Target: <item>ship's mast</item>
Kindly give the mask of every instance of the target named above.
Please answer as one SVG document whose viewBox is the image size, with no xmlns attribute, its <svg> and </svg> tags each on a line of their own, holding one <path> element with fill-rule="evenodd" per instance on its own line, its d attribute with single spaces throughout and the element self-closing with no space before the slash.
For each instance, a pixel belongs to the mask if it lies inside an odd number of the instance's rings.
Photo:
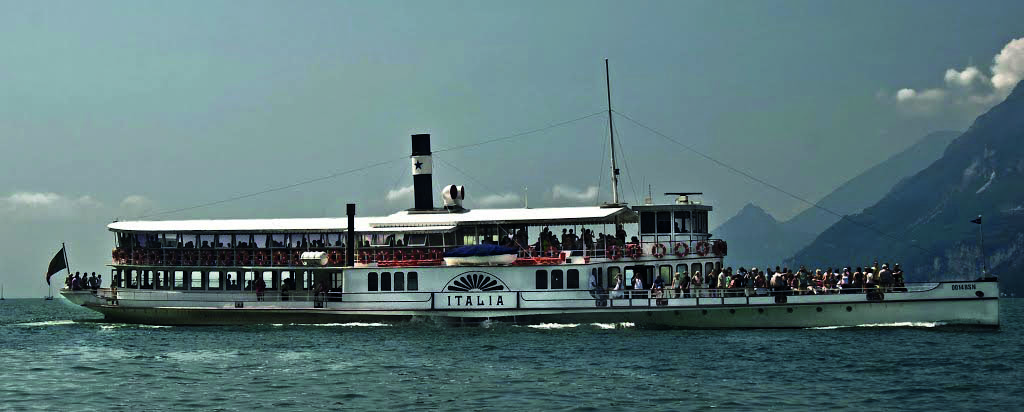
<svg viewBox="0 0 1024 412">
<path fill-rule="evenodd" d="M 617 166 L 615 151 L 615 146 L 613 120 L 610 91 L 610 79 L 608 65 L 608 60 L 606 57 L 605 61 L 608 113 L 609 131 L 611 152 L 611 168 L 612 174 L 611 178 L 612 198 L 612 204 L 619 204 L 618 181 L 619 170 Z"/>
</svg>

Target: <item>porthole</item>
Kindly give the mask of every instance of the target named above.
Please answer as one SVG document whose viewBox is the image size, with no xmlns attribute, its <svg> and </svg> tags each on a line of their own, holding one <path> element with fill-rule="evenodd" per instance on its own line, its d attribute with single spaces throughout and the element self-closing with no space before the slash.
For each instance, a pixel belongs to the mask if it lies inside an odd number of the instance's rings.
<svg viewBox="0 0 1024 412">
<path fill-rule="evenodd" d="M 758 313 L 764 313 L 764 309 L 762 308 L 758 308 Z"/>
<path fill-rule="evenodd" d="M 730 309 L 730 314 L 734 314 L 736 313 L 735 309 Z"/>
<path fill-rule="evenodd" d="M 708 311 L 706 310 L 702 310 L 702 315 L 707 315 Z"/>
<path fill-rule="evenodd" d="M 976 293 L 975 293 L 978 298 L 980 298 L 984 297 L 984 292 L 979 290 L 980 291 L 976 291 Z"/>
<path fill-rule="evenodd" d="M 793 308 L 789 307 L 791 308 L 787 308 L 787 313 L 791 313 L 793 312 Z"/>
<path fill-rule="evenodd" d="M 823 308 L 821 307 L 817 307 L 816 310 L 818 312 L 822 312 L 823 310 Z"/>
<path fill-rule="evenodd" d="M 852 311 L 852 307 L 851 306 L 847 306 L 846 309 L 847 312 L 851 312 Z"/>
</svg>

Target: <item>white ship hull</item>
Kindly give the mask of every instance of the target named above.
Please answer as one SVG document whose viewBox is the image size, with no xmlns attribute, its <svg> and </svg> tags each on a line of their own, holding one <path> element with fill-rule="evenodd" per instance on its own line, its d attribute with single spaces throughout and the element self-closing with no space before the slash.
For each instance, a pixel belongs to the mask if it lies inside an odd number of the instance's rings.
<svg viewBox="0 0 1024 412">
<path fill-rule="evenodd" d="M 598 302 L 585 291 L 560 293 L 561 297 L 552 299 L 543 292 L 426 292 L 394 294 L 385 301 L 378 295 L 371 301 L 358 299 L 359 293 L 343 297 L 341 301 L 319 301 L 308 296 L 292 295 L 288 301 L 280 301 L 278 295 L 268 293 L 261 302 L 251 293 L 228 293 L 122 290 L 116 292 L 118 300 L 113 300 L 114 292 L 108 289 L 96 291 L 61 291 L 72 302 L 103 313 L 109 321 L 169 325 L 272 323 L 314 323 L 391 322 L 422 318 L 445 322 L 492 320 L 531 324 L 548 323 L 610 323 L 631 322 L 641 327 L 664 328 L 797 328 L 891 324 L 912 326 L 917 324 L 999 326 L 998 284 L 993 281 L 936 283 L 933 288 L 917 291 L 884 293 L 881 301 L 869 301 L 867 294 L 844 294 L 785 296 L 785 302 L 776 302 L 776 297 L 759 296 L 680 298 L 656 299 L 652 298 L 614 299 L 606 306 L 596 306 Z M 459 296 L 457 305 L 450 299 Z"/>
</svg>

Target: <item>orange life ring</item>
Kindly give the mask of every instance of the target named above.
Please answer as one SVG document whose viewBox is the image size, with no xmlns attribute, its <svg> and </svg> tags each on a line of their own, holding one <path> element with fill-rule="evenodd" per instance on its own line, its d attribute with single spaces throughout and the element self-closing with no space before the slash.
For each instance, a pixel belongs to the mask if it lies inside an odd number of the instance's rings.
<svg viewBox="0 0 1024 412">
<path fill-rule="evenodd" d="M 623 257 L 623 253 L 622 249 L 617 246 L 613 245 L 608 247 L 606 251 L 606 255 L 610 257 L 613 260 L 618 260 Z"/>
<path fill-rule="evenodd" d="M 667 249 L 665 245 L 661 243 L 656 243 L 658 244 L 653 245 L 651 251 L 652 256 L 659 259 L 665 256 Z"/>
<path fill-rule="evenodd" d="M 697 243 L 696 248 L 696 253 L 700 256 L 704 256 L 708 254 L 710 247 L 710 246 L 706 241 L 702 241 Z"/>
<path fill-rule="evenodd" d="M 690 252 L 688 244 L 683 242 L 678 242 L 674 248 L 674 252 L 677 257 L 683 257 L 687 256 Z"/>
</svg>

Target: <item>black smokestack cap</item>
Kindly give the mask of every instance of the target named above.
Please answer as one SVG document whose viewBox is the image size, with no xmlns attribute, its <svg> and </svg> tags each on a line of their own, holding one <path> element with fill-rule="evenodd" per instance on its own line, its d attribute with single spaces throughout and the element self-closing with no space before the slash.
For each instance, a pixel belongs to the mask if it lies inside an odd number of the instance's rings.
<svg viewBox="0 0 1024 412">
<path fill-rule="evenodd" d="M 414 190 L 414 209 L 419 210 L 432 210 L 432 160 L 430 148 L 430 134 L 417 134 L 412 136 L 411 143 L 412 143 L 411 168 L 413 176 Z"/>
</svg>

